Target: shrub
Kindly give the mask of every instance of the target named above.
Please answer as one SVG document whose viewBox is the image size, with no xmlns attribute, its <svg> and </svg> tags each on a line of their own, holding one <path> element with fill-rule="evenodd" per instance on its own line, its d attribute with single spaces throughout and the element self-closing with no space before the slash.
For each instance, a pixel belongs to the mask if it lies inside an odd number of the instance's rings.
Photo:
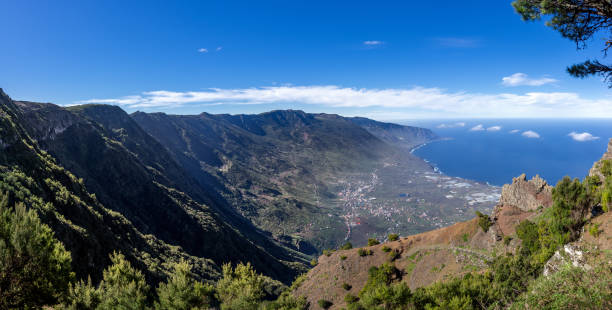
<svg viewBox="0 0 612 310">
<path fill-rule="evenodd" d="M 229 263 L 223 266 L 223 277 L 217 283 L 216 288 L 217 292 L 216 296 L 221 303 L 222 310 L 240 310 L 257 309 L 257 305 L 264 296 L 264 277 L 256 272 L 250 264 L 239 264 L 233 269 Z"/>
<path fill-rule="evenodd" d="M 319 263 L 318 262 L 316 258 L 314 258 L 310 261 L 310 265 L 314 267 L 315 266 Z"/>
<path fill-rule="evenodd" d="M 351 294 L 347 294 L 344 298 L 344 300 L 347 304 L 351 304 L 355 303 L 360 299 L 356 296 Z"/>
<path fill-rule="evenodd" d="M 392 233 L 388 235 L 388 240 L 391 241 L 395 241 L 399 240 L 399 235 L 395 233 Z"/>
<path fill-rule="evenodd" d="M 362 257 L 366 256 L 371 255 L 373 254 L 372 250 L 368 249 L 360 248 L 358 251 L 358 255 Z"/>
<path fill-rule="evenodd" d="M 384 252 L 388 252 L 391 251 L 391 248 L 385 245 L 380 249 Z"/>
<path fill-rule="evenodd" d="M 396 251 L 390 251 L 388 254 L 389 260 L 392 261 L 393 261 L 400 257 L 400 253 Z"/>
<path fill-rule="evenodd" d="M 373 238 L 369 238 L 368 241 L 368 246 L 371 246 L 380 244 L 380 243 L 377 239 Z"/>
<path fill-rule="evenodd" d="M 599 224 L 597 223 L 593 223 L 595 224 L 590 225 L 589 230 L 589 234 L 596 238 L 600 235 Z"/>
<path fill-rule="evenodd" d="M 344 250 L 348 250 L 353 248 L 353 245 L 349 242 L 347 242 L 339 249 Z"/>
<path fill-rule="evenodd" d="M 347 258 L 347 256 L 345 255 L 341 255 L 340 258 L 342 261 L 346 260 Z"/>
<path fill-rule="evenodd" d="M 317 302 L 320 307 L 324 309 L 329 309 L 333 304 L 332 302 L 327 300 L 321 299 Z"/>
<path fill-rule="evenodd" d="M 13 208 L 8 207 L 8 197 L 0 194 L 0 258 L 0 308 L 41 308 L 45 305 L 51 305 L 56 303 L 65 296 L 68 291 L 70 281 L 75 276 L 71 271 L 71 255 L 55 237 L 51 229 L 41 222 L 34 210 L 27 210 L 24 205 L 20 203 Z"/>
<path fill-rule="evenodd" d="M 326 249 L 322 251 L 323 255 L 325 255 L 329 257 L 333 252 L 332 250 L 328 250 Z"/>
<path fill-rule="evenodd" d="M 484 232 L 488 232 L 489 229 L 493 224 L 489 217 L 490 216 L 485 215 L 478 211 L 476 211 L 476 215 L 478 216 L 478 223 Z"/>
<path fill-rule="evenodd" d="M 100 284 L 98 289 L 100 297 L 100 303 L 97 309 L 144 309 L 146 306 L 149 288 L 145 281 L 144 275 L 139 271 L 133 268 L 129 262 L 125 258 L 122 254 L 116 252 L 111 255 L 112 265 L 107 268 L 103 273 L 103 279 Z"/>
<path fill-rule="evenodd" d="M 516 233 L 518 237 L 522 240 L 522 249 L 526 251 L 525 255 L 529 255 L 538 252 L 541 246 L 539 239 L 539 233 L 537 225 L 532 222 L 528 220 L 524 220 L 517 225 L 516 229 Z"/>
<path fill-rule="evenodd" d="M 186 261 L 182 261 L 174 265 L 174 272 L 169 278 L 167 283 L 161 283 L 157 289 L 158 301 L 155 305 L 155 309 L 163 309 L 174 310 L 183 309 L 187 310 L 192 309 L 209 309 L 212 305 L 214 294 L 214 289 L 211 285 L 202 283 L 194 280 L 191 273 L 191 267 Z"/>
<path fill-rule="evenodd" d="M 512 239 L 510 236 L 504 236 L 503 241 L 504 245 L 508 246 L 510 243 Z"/>
<path fill-rule="evenodd" d="M 468 233 L 464 233 L 463 235 L 462 233 L 462 238 L 463 242 L 468 242 L 469 240 L 469 235 Z"/>
<path fill-rule="evenodd" d="M 345 283 L 342 284 L 343 289 L 347 290 L 347 291 L 351 289 L 352 287 L 351 285 L 345 282 Z"/>
</svg>

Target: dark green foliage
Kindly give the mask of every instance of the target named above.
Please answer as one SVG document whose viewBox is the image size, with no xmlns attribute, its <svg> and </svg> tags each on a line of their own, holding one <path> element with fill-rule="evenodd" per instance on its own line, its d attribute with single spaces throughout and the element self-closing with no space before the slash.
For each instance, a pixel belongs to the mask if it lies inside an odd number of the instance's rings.
<svg viewBox="0 0 612 310">
<path fill-rule="evenodd" d="M 478 216 L 478 223 L 484 232 L 488 232 L 488 230 L 493 224 L 489 216 L 485 215 L 478 211 L 476 211 L 476 215 Z"/>
<path fill-rule="evenodd" d="M 318 262 L 316 258 L 314 258 L 310 261 L 310 265 L 314 267 L 315 266 L 319 263 Z"/>
<path fill-rule="evenodd" d="M 399 252 L 397 251 L 391 251 L 388 253 L 389 261 L 393 262 L 401 256 Z"/>
<path fill-rule="evenodd" d="M 391 241 L 395 241 L 399 240 L 399 235 L 395 233 L 392 233 L 388 235 L 388 240 Z"/>
<path fill-rule="evenodd" d="M 256 309 L 264 296 L 264 277 L 257 273 L 249 263 L 245 264 L 239 264 L 234 268 L 229 264 L 223 265 L 223 278 L 218 281 L 216 287 L 216 296 L 221 303 L 221 309 L 226 310 L 243 310 Z"/>
<path fill-rule="evenodd" d="M 333 304 L 332 302 L 327 300 L 321 299 L 317 302 L 321 308 L 326 309 L 330 308 Z"/>
<path fill-rule="evenodd" d="M 95 309 L 100 303 L 100 294 L 96 287 L 93 286 L 90 277 L 88 277 L 87 282 L 80 280 L 78 282 L 69 284 L 69 289 L 66 303 L 60 306 L 60 310 L 61 308 L 77 310 Z"/>
<path fill-rule="evenodd" d="M 508 236 L 504 236 L 503 241 L 504 245 L 508 246 L 512 240 L 512 237 Z"/>
<path fill-rule="evenodd" d="M 463 235 L 462 233 L 462 241 L 464 242 L 468 242 L 469 240 L 469 235 L 468 233 L 464 233 Z"/>
<path fill-rule="evenodd" d="M 391 250 L 391 248 L 385 245 L 380 249 L 384 252 L 390 252 Z"/>
<path fill-rule="evenodd" d="M 27 210 L 23 204 L 19 203 L 12 208 L 8 204 L 8 196 L 0 194 L 0 308 L 39 308 L 45 305 L 52 305 L 63 299 L 69 289 L 69 282 L 75 277 L 70 268 L 71 260 L 70 254 L 58 240 L 54 238 L 54 234 L 48 226 L 42 223 L 33 210 Z"/>
<path fill-rule="evenodd" d="M 346 260 L 347 258 L 347 256 L 345 255 L 340 255 L 340 259 L 342 260 Z"/>
<path fill-rule="evenodd" d="M 516 0 L 512 4 L 517 12 L 521 15 L 524 20 L 539 20 L 544 16 L 548 17 L 546 24 L 550 27 L 559 32 L 562 36 L 575 42 L 578 49 L 582 49 L 586 47 L 586 42 L 599 34 L 604 35 L 602 42 L 605 42 L 603 50 L 605 56 L 609 47 L 612 47 L 612 39 L 610 32 L 612 25 L 612 11 L 610 2 L 606 0 Z M 612 66 L 605 65 L 596 60 L 591 60 L 583 63 L 571 66 L 567 70 L 571 75 L 581 78 L 592 75 L 598 75 L 604 78 L 608 82 L 610 87 L 612 87 Z"/>
<path fill-rule="evenodd" d="M 572 180 L 566 176 L 557 184 L 553 190 L 553 198 L 552 215 L 550 222 L 551 231 L 559 237 L 558 243 L 563 244 L 568 242 L 574 238 L 579 234 L 579 229 L 583 223 L 583 219 L 587 212 L 590 206 L 590 200 L 585 186 L 577 179 Z"/>
<path fill-rule="evenodd" d="M 352 287 L 351 285 L 345 282 L 345 283 L 342 284 L 343 289 L 347 290 L 347 291 L 351 289 Z"/>
<path fill-rule="evenodd" d="M 335 250 L 326 250 L 328 249 L 322 251 L 323 255 L 325 255 L 329 257 L 334 251 Z"/>
<path fill-rule="evenodd" d="M 372 250 L 368 249 L 361 248 L 359 249 L 358 250 L 358 255 L 362 257 L 366 256 L 371 255 L 373 254 Z"/>
<path fill-rule="evenodd" d="M 373 238 L 369 238 L 367 243 L 369 247 L 370 246 L 381 244 L 380 243 L 377 239 Z"/>
<path fill-rule="evenodd" d="M 308 310 L 308 303 L 305 297 L 296 297 L 292 295 L 288 292 L 283 292 L 276 301 L 268 302 L 264 302 L 260 307 L 260 309 L 265 310 Z"/>
<path fill-rule="evenodd" d="M 525 252 L 526 255 L 530 255 L 539 251 L 540 247 L 539 233 L 537 225 L 532 222 L 528 220 L 523 220 L 516 228 L 516 233 L 518 237 L 522 240 L 522 248 Z"/>
<path fill-rule="evenodd" d="M 103 275 L 103 279 L 98 288 L 100 299 L 100 303 L 97 309 L 144 309 L 147 305 L 147 298 L 150 290 L 142 273 L 132 267 L 122 254 L 118 253 L 114 253 L 111 257 L 112 265 L 105 269 Z"/>
<path fill-rule="evenodd" d="M 214 287 L 194 280 L 191 271 L 191 266 L 185 260 L 175 264 L 174 272 L 169 278 L 167 283 L 161 283 L 157 289 L 158 301 L 155 305 L 156 309 L 178 310 L 183 309 L 187 310 L 192 309 L 207 309 L 213 305 L 214 297 Z"/>
<path fill-rule="evenodd" d="M 344 298 L 344 300 L 347 304 L 351 304 L 355 303 L 360 299 L 356 296 L 351 294 L 347 294 Z"/>
<path fill-rule="evenodd" d="M 344 250 L 348 250 L 353 248 L 353 245 L 349 242 L 347 242 L 339 249 Z"/>
<path fill-rule="evenodd" d="M 392 284 L 393 281 L 401 279 L 401 272 L 395 266 L 388 264 L 384 264 L 379 267 L 370 267 L 368 280 L 366 284 L 359 294 L 359 304 L 366 309 L 374 309 L 380 307 L 383 309 L 395 309 L 399 307 L 405 307 L 411 303 L 411 294 L 410 290 L 404 282 Z"/>
<path fill-rule="evenodd" d="M 600 234 L 601 232 L 599 228 L 599 224 L 595 223 L 590 225 L 588 230 L 590 235 L 597 238 Z"/>
</svg>

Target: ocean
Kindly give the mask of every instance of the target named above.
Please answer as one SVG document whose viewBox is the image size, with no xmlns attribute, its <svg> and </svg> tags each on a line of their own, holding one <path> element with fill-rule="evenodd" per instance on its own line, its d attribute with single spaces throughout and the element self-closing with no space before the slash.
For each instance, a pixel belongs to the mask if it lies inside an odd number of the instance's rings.
<svg viewBox="0 0 612 310">
<path fill-rule="evenodd" d="M 412 152 L 417 156 L 423 158 L 446 175 L 460 177 L 499 186 L 512 182 L 512 178 L 524 173 L 529 177 L 538 174 L 553 185 L 565 176 L 584 178 L 595 161 L 599 159 L 606 150 L 609 138 L 612 138 L 612 119 L 553 119 L 533 119 L 473 120 L 417 120 L 398 122 L 402 124 L 429 128 L 444 139 L 426 144 Z"/>
</svg>

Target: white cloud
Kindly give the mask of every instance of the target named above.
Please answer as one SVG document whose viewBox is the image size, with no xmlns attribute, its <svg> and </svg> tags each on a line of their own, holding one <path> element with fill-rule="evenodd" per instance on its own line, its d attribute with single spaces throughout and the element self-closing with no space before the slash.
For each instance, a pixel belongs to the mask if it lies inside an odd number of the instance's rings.
<svg viewBox="0 0 612 310">
<path fill-rule="evenodd" d="M 200 48 L 199 47 L 198 52 L 203 53 L 207 53 L 208 51 L 208 49 L 204 48 Z"/>
<path fill-rule="evenodd" d="M 492 126 L 488 128 L 487 127 L 487 131 L 497 131 L 501 130 L 502 127 L 500 126 Z"/>
<path fill-rule="evenodd" d="M 108 103 L 122 105 L 132 109 L 163 108 L 175 108 L 190 104 L 285 104 L 315 105 L 338 108 L 378 108 L 390 114 L 405 114 L 414 118 L 451 117 L 461 118 L 468 117 L 487 117 L 491 118 L 532 117 L 612 117 L 612 98 L 598 99 L 588 99 L 580 97 L 577 93 L 563 92 L 530 92 L 521 94 L 507 93 L 491 94 L 460 92 L 451 92 L 438 88 L 415 87 L 406 89 L 399 88 L 379 89 L 353 88 L 334 86 L 300 86 L 285 85 L 279 86 L 252 88 L 226 89 L 214 88 L 202 91 L 191 91 L 181 92 L 161 90 L 144 92 L 139 95 L 114 98 L 84 100 L 77 103 Z"/>
<path fill-rule="evenodd" d="M 509 132 L 509 133 L 513 134 L 516 133 L 517 133 L 521 130 L 515 129 L 510 131 Z"/>
<path fill-rule="evenodd" d="M 573 140 L 581 142 L 590 141 L 599 139 L 599 137 L 593 135 L 587 132 L 580 133 L 574 132 L 572 132 L 568 134 Z"/>
<path fill-rule="evenodd" d="M 458 123 L 445 124 L 441 124 L 436 127 L 438 128 L 452 128 L 463 127 L 467 124 L 464 122 L 456 122 Z"/>
<path fill-rule="evenodd" d="M 216 49 L 216 51 L 220 51 L 224 48 L 222 46 L 218 46 Z"/>
<path fill-rule="evenodd" d="M 385 44 L 384 43 L 383 41 L 373 40 L 367 40 L 369 41 L 364 41 L 363 44 L 369 46 L 373 46 Z"/>
<path fill-rule="evenodd" d="M 540 138 L 540 136 L 537 132 L 529 130 L 522 133 L 522 136 L 529 138 Z"/>
<path fill-rule="evenodd" d="M 434 38 L 434 41 L 439 45 L 444 47 L 459 48 L 474 48 L 480 46 L 480 40 L 471 38 L 448 37 L 443 37 L 441 38 Z"/>
<path fill-rule="evenodd" d="M 538 79 L 529 78 L 527 74 L 521 73 L 516 73 L 509 76 L 502 78 L 502 84 L 506 86 L 541 86 L 543 85 L 557 82 L 557 80 L 552 78 L 547 78 L 545 77 Z"/>
<path fill-rule="evenodd" d="M 471 128 L 470 131 L 483 131 L 484 129 L 483 125 L 482 124 L 478 124 L 480 125 L 477 125 Z"/>
</svg>

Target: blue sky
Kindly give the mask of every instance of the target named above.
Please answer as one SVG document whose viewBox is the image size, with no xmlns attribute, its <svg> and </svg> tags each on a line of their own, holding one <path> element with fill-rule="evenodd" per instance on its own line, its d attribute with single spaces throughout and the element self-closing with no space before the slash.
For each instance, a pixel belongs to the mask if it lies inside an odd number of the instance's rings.
<svg viewBox="0 0 612 310">
<path fill-rule="evenodd" d="M 612 117 L 612 94 L 599 78 L 580 80 L 569 77 L 564 71 L 567 65 L 600 56 L 601 43 L 597 37 L 586 51 L 577 51 L 574 44 L 540 22 L 524 23 L 513 10 L 509 1 L 444 1 L 435 3 L 406 1 L 53 1 L 18 1 L 0 0 L 3 14 L 0 20 L 0 86 L 15 99 L 51 102 L 62 105 L 90 102 L 118 104 L 128 111 L 160 111 L 177 114 L 212 113 L 251 113 L 290 108 L 309 111 L 369 116 L 377 119 L 527 117 Z"/>
</svg>

